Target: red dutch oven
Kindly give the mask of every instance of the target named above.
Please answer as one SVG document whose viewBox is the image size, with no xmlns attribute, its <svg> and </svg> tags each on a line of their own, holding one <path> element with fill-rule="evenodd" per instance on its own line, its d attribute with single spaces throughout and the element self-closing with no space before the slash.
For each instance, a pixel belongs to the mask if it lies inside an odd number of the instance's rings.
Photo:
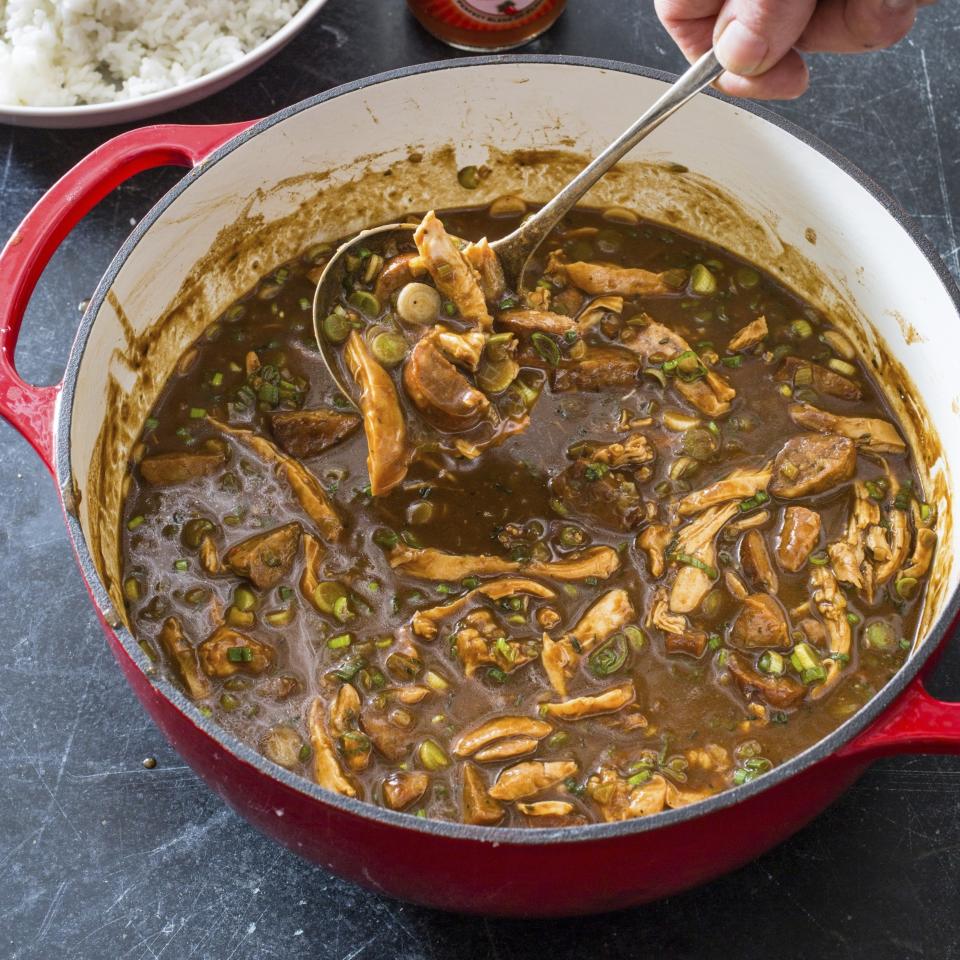
<svg viewBox="0 0 960 960">
<path fill-rule="evenodd" d="M 499 915 L 552 916 L 602 911 L 636 904 L 689 888 L 753 858 L 793 833 L 839 795 L 878 757 L 904 752 L 960 753 L 960 705 L 939 703 L 925 692 L 922 679 L 958 612 L 956 536 L 952 528 L 950 468 L 960 462 L 955 385 L 936 354 L 960 329 L 960 293 L 913 224 L 859 172 L 809 136 L 773 117 L 712 96 L 700 97 L 644 144 L 643 156 L 619 168 L 591 197 L 596 204 L 622 205 L 727 247 L 779 275 L 843 325 L 879 370 L 914 448 L 927 489 L 941 516 L 941 539 L 918 643 L 903 669 L 871 702 L 824 740 L 761 778 L 695 805 L 628 822 L 561 829 L 510 830 L 428 821 L 335 795 L 274 765 L 206 719 L 147 658 L 128 629 L 119 588 L 119 520 L 128 456 L 150 407 L 181 352 L 210 320 L 265 272 L 317 240 L 333 238 L 411 210 L 480 203 L 507 192 L 544 200 L 594 153 L 660 93 L 667 78 L 625 65 L 568 58 L 513 57 L 461 60 L 402 70 L 337 88 L 251 125 L 149 127 L 122 134 L 96 150 L 63 177 L 29 213 L 0 256 L 0 411 L 32 444 L 55 478 L 74 551 L 113 653 L 134 691 L 178 752 L 230 805 L 264 832 L 340 876 L 391 896 L 451 910 Z M 103 277 L 84 316 L 60 385 L 29 386 L 14 371 L 14 350 L 25 307 L 44 267 L 65 234 L 109 191 L 137 172 L 168 163 L 190 170 L 135 229 Z M 494 173 L 470 194 L 457 184 L 457 168 L 485 162 Z"/>
</svg>

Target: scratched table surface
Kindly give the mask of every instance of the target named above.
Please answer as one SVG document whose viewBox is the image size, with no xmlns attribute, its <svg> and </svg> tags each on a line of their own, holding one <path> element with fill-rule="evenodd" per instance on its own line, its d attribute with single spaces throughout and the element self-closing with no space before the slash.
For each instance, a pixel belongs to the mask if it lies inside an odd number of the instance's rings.
<svg viewBox="0 0 960 960">
<path fill-rule="evenodd" d="M 0 955 L 25 960 L 64 958 L 228 959 L 313 958 L 416 960 L 423 958 L 713 958 L 960 958 L 960 758 L 904 757 L 879 763 L 837 804 L 787 843 L 737 872 L 694 891 L 621 914 L 569 921 L 488 921 L 439 913 L 380 898 L 337 879 L 268 841 L 225 807 L 167 745 L 132 695 L 108 651 L 69 550 L 52 483 L 25 443 L 0 423 L 0 722 Z M 891 193 L 921 225 L 956 275 L 960 226 L 960 24 L 947 3 L 925 11 L 913 35 L 893 51 L 855 58 L 814 58 L 812 91 L 799 102 L 773 107 L 844 153 Z M 164 119 L 185 122 L 220 122 L 262 115 L 342 82 L 374 72 L 451 55 L 409 20 L 399 0 L 334 0 L 278 59 L 224 93 Z M 144 173 L 108 197 L 63 243 L 32 299 L 18 356 L 21 372 L 38 383 L 58 380 L 82 302 L 133 224 L 176 179 L 176 172 Z M 555 29 L 528 49 L 537 52 L 604 56 L 676 71 L 682 63 L 644 0 L 576 0 Z M 1 128 L 0 138 L 0 232 L 5 238 L 53 180 L 118 129 L 61 133 Z M 960 644 L 953 642 L 932 679 L 933 692 L 960 700 Z M 572 883 L 602 882 L 602 878 L 570 877 Z M 141 766 L 148 755 L 158 760 L 152 771 Z"/>
</svg>

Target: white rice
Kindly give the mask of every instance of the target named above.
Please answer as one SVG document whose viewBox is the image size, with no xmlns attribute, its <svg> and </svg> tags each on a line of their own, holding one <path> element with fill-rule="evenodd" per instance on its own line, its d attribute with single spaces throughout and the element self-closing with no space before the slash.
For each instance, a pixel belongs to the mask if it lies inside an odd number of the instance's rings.
<svg viewBox="0 0 960 960">
<path fill-rule="evenodd" d="M 177 86 L 235 62 L 282 27 L 302 5 L 303 0 L 0 0 L 0 103 L 27 106 L 65 106 L 130 99 Z"/>
</svg>

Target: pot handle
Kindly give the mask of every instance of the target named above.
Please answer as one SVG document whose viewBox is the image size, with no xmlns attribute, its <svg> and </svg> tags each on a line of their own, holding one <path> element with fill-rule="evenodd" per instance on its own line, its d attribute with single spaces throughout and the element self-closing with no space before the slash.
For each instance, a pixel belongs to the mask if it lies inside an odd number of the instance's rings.
<svg viewBox="0 0 960 960">
<path fill-rule="evenodd" d="M 253 121 L 219 125 L 155 125 L 125 132 L 101 145 L 60 178 L 28 213 L 0 254 L 0 412 L 30 443 L 53 473 L 53 436 L 54 412 L 63 385 L 37 386 L 24 382 L 15 369 L 15 349 L 24 313 L 40 276 L 61 241 L 80 220 L 114 188 L 141 171 L 163 165 L 196 166 L 221 145 L 251 125 Z"/>
<path fill-rule="evenodd" d="M 838 752 L 840 756 L 849 757 L 866 755 L 873 758 L 903 753 L 929 753 L 960 754 L 960 704 L 942 702 L 931 696 L 925 689 L 921 678 L 917 676 L 887 711 L 873 724 Z"/>
</svg>

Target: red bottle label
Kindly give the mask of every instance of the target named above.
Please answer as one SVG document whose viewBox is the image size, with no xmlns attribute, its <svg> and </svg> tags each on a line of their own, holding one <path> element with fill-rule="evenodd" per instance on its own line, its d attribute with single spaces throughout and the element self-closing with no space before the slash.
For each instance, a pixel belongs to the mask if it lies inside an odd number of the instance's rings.
<svg viewBox="0 0 960 960">
<path fill-rule="evenodd" d="M 557 8 L 562 0 L 429 0 L 421 6 L 425 13 L 454 27 L 479 30 L 499 30 L 518 27 L 536 20 Z"/>
</svg>

